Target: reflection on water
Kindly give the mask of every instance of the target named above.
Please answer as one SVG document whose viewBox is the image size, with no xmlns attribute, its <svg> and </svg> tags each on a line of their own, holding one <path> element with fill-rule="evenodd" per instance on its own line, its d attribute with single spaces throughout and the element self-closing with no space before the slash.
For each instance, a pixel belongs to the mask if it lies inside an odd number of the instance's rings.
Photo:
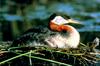
<svg viewBox="0 0 100 66">
<path fill-rule="evenodd" d="M 10 22 L 15 21 L 20 20 L 18 21 L 22 20 L 22 17 L 17 15 L 15 15 L 3 14 L 4 19 L 8 21 L 12 21 Z"/>
<path fill-rule="evenodd" d="M 83 23 L 84 27 L 77 29 L 81 32 L 88 31 L 100 31 L 99 28 L 100 30 L 100 13 L 99 11 L 93 11 L 93 13 L 91 8 L 93 7 L 95 8 L 99 6 L 95 4 L 98 4 L 98 0 L 91 2 L 92 3 L 91 7 L 88 0 L 87 2 L 79 1 L 77 0 L 74 4 L 74 2 L 71 3 L 70 1 L 69 3 L 57 2 L 51 4 L 47 7 L 44 5 L 39 5 L 39 4 L 35 7 L 36 8 L 32 10 L 30 7 L 30 9 L 26 8 L 25 17 L 26 15 L 27 20 L 31 21 L 35 19 L 40 19 L 42 20 L 48 18 L 51 13 L 56 12 L 61 12 L 69 15 L 76 19 L 77 19 Z M 11 21 L 15 21 L 17 20 L 21 21 L 23 20 L 23 16 L 19 15 L 15 14 L 17 15 L 13 15 L 6 13 L 2 13 L 2 16 L 5 20 L 9 21 L 13 22 Z M 91 12 L 86 12 L 86 10 L 90 9 L 87 7 L 90 7 Z M 98 8 L 96 9 L 98 10 Z M 2 10 L 0 11 L 2 12 Z M 85 4 L 87 5 L 84 5 Z"/>
</svg>

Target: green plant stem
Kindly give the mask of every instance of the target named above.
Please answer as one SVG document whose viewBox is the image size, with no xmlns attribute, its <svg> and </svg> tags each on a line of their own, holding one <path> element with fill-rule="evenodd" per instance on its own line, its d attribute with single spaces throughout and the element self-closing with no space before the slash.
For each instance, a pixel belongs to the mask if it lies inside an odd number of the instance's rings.
<svg viewBox="0 0 100 66">
<path fill-rule="evenodd" d="M 24 56 L 30 57 L 36 59 L 49 62 L 58 64 L 66 66 L 73 66 L 65 63 L 63 63 L 56 61 L 47 59 L 34 56 L 30 56 L 25 54 Z M 19 52 L 18 54 L 20 54 Z"/>
<path fill-rule="evenodd" d="M 35 52 L 31 51 L 23 54 L 19 53 L 15 53 L 17 54 L 21 54 L 20 55 L 13 57 L 4 61 L 0 62 L 0 66 L 1 65 L 5 63 L 15 59 L 23 56 L 28 56 L 26 57 L 37 59 L 49 62 L 58 64 L 67 66 L 71 66 L 71 65 L 63 63 L 57 61 L 46 59 L 34 56 L 30 56 L 27 54 L 33 53 Z"/>
<path fill-rule="evenodd" d="M 51 51 L 54 52 L 62 54 L 66 54 L 69 55 L 80 56 L 85 54 L 83 53 L 75 54 L 63 52 L 55 51 Z M 45 50 L 50 52 L 52 52 L 49 50 Z"/>
<path fill-rule="evenodd" d="M 30 52 L 26 52 L 28 53 L 21 54 L 17 56 L 11 58 L 4 61 L 0 62 L 0 66 L 1 65 L 5 63 L 15 59 L 26 55 L 32 53 Z"/>
</svg>

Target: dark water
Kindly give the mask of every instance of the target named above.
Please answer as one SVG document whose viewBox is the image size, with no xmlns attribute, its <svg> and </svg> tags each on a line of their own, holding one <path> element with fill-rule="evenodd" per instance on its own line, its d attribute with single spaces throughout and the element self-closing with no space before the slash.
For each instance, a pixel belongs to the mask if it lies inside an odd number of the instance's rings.
<svg viewBox="0 0 100 66">
<path fill-rule="evenodd" d="M 26 17 L 28 20 L 29 21 L 36 19 L 41 19 L 41 20 L 45 19 L 49 17 L 51 13 L 56 12 L 61 12 L 67 14 L 73 18 L 78 20 L 85 26 L 78 29 L 80 32 L 89 31 L 100 31 L 100 8 L 99 10 L 100 1 L 98 0 L 87 0 L 89 1 L 78 0 L 74 1 L 72 0 L 70 3 L 70 1 L 63 3 L 65 2 L 61 2 L 49 3 L 51 4 L 47 3 L 49 4 L 48 7 L 45 5 L 37 4 L 37 6 L 35 6 L 34 10 L 32 6 L 31 6 L 28 8 L 26 8 L 26 12 L 25 13 Z M 19 21 L 23 20 L 23 17 L 19 15 L 15 14 L 11 14 L 13 15 L 6 13 L 1 13 L 3 18 L 6 20 L 11 21 L 11 22 L 14 21 L 19 20 Z M 1 12 L 7 11 L 6 10 L 6 8 L 3 10 L 5 11 L 1 10 Z"/>
</svg>

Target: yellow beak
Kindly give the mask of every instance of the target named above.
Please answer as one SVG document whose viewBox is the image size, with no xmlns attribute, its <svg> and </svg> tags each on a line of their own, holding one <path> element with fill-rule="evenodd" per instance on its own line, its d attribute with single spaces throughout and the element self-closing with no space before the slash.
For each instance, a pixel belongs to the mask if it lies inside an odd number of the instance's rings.
<svg viewBox="0 0 100 66">
<path fill-rule="evenodd" d="M 71 19 L 68 19 L 68 22 L 70 23 L 79 24 L 83 24 L 79 22 L 79 21 Z"/>
</svg>

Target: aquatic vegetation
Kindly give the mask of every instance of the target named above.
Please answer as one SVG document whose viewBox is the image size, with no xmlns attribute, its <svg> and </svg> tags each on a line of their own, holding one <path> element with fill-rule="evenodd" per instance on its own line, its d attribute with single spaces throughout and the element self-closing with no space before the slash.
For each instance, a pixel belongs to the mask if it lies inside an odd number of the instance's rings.
<svg viewBox="0 0 100 66">
<path fill-rule="evenodd" d="M 6 47 L 5 50 L 1 50 L 0 53 L 0 64 L 1 66 L 6 65 L 14 66 L 13 65 L 13 64 L 18 66 L 20 64 L 24 66 L 31 66 L 35 65 L 50 66 L 57 65 L 72 66 L 70 65 L 78 66 L 76 65 L 83 66 L 89 66 L 94 65 L 99 62 L 97 61 L 100 60 L 100 57 L 96 57 L 100 55 L 100 52 L 97 52 L 93 50 L 96 48 L 92 48 L 91 45 L 88 44 L 86 45 L 82 43 L 80 43 L 79 47 L 75 49 L 71 48 L 73 49 L 64 49 L 56 48 L 52 48 L 45 46 L 39 46 L 31 47 L 27 46 L 17 47 L 10 47 L 10 45 L 7 49 Z"/>
</svg>

